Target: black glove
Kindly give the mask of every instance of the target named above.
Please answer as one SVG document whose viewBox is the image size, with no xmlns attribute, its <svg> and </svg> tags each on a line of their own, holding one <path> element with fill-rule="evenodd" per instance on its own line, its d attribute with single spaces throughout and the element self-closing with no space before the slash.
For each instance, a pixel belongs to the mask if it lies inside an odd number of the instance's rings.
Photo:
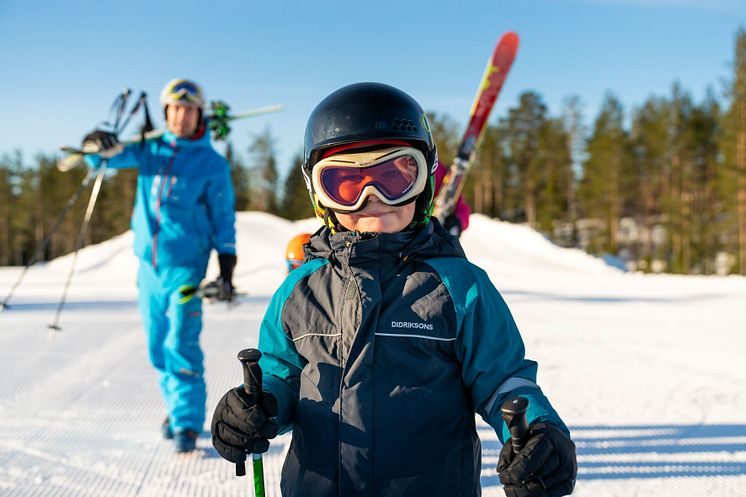
<svg viewBox="0 0 746 497">
<path fill-rule="evenodd" d="M 220 268 L 220 276 L 215 280 L 206 285 L 204 290 L 204 294 L 209 297 L 222 301 L 231 301 L 234 296 L 234 287 L 232 283 L 233 272 L 237 261 L 236 255 L 232 254 L 218 254 L 218 260 Z"/>
<path fill-rule="evenodd" d="M 102 130 L 95 130 L 84 137 L 82 144 L 82 150 L 87 153 L 96 153 L 105 158 L 109 158 L 121 152 L 122 146 L 114 133 Z"/>
<path fill-rule="evenodd" d="M 245 461 L 247 453 L 262 453 L 267 451 L 269 447 L 269 440 L 277 435 L 278 425 L 269 419 L 277 415 L 277 403 L 275 398 L 270 392 L 262 391 L 260 404 L 256 404 L 255 400 L 246 393 L 243 386 L 239 386 L 228 391 L 219 402 L 213 415 L 211 426 L 212 439 L 213 445 L 220 456 L 234 463 Z"/>
<path fill-rule="evenodd" d="M 453 213 L 445 218 L 443 225 L 446 230 L 451 234 L 457 237 L 460 237 L 462 231 L 462 227 L 460 221 Z"/>
<path fill-rule="evenodd" d="M 513 453 L 512 444 L 507 440 L 500 453 L 497 469 L 507 497 L 557 497 L 570 494 L 573 490 L 577 471 L 577 464 L 574 444 L 568 435 L 553 425 L 542 423 L 531 424 L 529 438 L 522 449 L 517 455 Z"/>
</svg>

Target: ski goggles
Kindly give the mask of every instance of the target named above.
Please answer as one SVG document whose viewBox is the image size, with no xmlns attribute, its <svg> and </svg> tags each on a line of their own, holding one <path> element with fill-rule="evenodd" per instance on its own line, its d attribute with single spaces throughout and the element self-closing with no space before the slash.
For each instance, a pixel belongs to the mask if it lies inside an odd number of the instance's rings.
<svg viewBox="0 0 746 497">
<path fill-rule="evenodd" d="M 323 159 L 313 166 L 312 183 L 314 191 L 323 205 L 334 210 L 352 212 L 359 210 L 370 195 L 375 195 L 383 202 L 389 205 L 401 205 L 410 201 L 424 190 L 428 176 L 428 168 L 424 154 L 415 148 L 399 146 L 385 149 L 366 152 L 336 154 Z"/>
<path fill-rule="evenodd" d="M 201 106 L 203 104 L 203 100 L 200 88 L 195 84 L 189 81 L 183 80 L 182 81 L 178 81 L 169 88 L 167 95 L 168 99 L 173 102 L 180 102 L 185 101 L 192 104 Z"/>
</svg>

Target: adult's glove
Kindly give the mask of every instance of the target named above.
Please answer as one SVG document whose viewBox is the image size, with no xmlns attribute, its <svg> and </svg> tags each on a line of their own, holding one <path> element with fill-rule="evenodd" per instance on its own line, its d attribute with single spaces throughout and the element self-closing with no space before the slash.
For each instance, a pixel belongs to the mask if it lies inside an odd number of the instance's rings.
<svg viewBox="0 0 746 497">
<path fill-rule="evenodd" d="M 123 147 L 114 133 L 102 130 L 95 130 L 84 137 L 82 144 L 82 150 L 87 153 L 95 153 L 105 158 L 109 158 L 121 152 Z"/>
<path fill-rule="evenodd" d="M 234 296 L 234 287 L 232 283 L 233 272 L 236 264 L 237 258 L 234 254 L 218 254 L 218 258 L 220 269 L 220 276 L 215 280 L 207 284 L 204 292 L 206 296 L 222 301 L 231 301 Z"/>
<path fill-rule="evenodd" d="M 456 215 L 450 213 L 445 219 L 443 225 L 446 230 L 451 234 L 459 238 L 462 232 L 462 227 L 460 222 Z"/>
<path fill-rule="evenodd" d="M 270 393 L 263 390 L 259 404 L 245 392 L 244 387 L 240 386 L 228 391 L 219 402 L 214 412 L 211 425 L 212 443 L 220 456 L 234 463 L 246 461 L 246 454 L 267 452 L 269 445 L 269 440 L 275 437 L 278 431 L 278 425 L 269 419 L 277 415 L 277 403 L 275 397 Z"/>
<path fill-rule="evenodd" d="M 507 497 L 557 497 L 570 494 L 574 489 L 577 467 L 575 445 L 566 433 L 551 424 L 537 423 L 531 425 L 529 438 L 519 453 L 514 455 L 511 444 L 507 441 L 500 452 L 497 469 Z"/>
</svg>

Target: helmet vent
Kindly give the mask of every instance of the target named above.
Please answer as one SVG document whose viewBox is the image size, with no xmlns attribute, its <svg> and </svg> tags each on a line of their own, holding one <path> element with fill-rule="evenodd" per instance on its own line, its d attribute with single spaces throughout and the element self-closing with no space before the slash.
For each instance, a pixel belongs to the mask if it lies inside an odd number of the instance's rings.
<svg viewBox="0 0 746 497">
<path fill-rule="evenodd" d="M 416 132 L 417 130 L 415 126 L 415 123 L 411 120 L 399 118 L 395 118 L 392 125 L 392 129 L 397 130 L 404 130 L 412 132 Z"/>
</svg>

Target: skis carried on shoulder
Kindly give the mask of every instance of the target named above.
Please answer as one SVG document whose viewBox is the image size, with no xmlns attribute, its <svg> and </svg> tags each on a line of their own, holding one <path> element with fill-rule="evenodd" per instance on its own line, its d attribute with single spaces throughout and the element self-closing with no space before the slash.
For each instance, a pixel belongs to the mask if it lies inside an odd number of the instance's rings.
<svg viewBox="0 0 746 497">
<path fill-rule="evenodd" d="M 207 118 L 210 131 L 214 140 L 221 140 L 226 138 L 230 131 L 229 122 L 257 116 L 280 111 L 284 109 L 284 105 L 280 104 L 267 106 L 233 114 L 229 112 L 228 105 L 220 101 L 213 101 L 210 106 L 211 111 Z M 66 154 L 57 164 L 57 169 L 63 172 L 68 171 L 80 165 L 85 155 L 95 153 L 99 150 L 64 146 L 59 149 Z M 133 136 L 122 141 L 123 145 L 160 138 L 167 131 L 163 129 L 156 129 L 140 135 Z"/>
<path fill-rule="evenodd" d="M 455 159 L 447 172 L 435 201 L 434 214 L 442 224 L 452 212 L 463 188 L 465 177 L 468 171 L 476 145 L 485 127 L 490 113 L 506 79 L 515 57 L 519 43 L 519 36 L 513 32 L 507 32 L 502 36 L 489 59 L 471 109 L 468 125 L 464 134 Z"/>
</svg>

